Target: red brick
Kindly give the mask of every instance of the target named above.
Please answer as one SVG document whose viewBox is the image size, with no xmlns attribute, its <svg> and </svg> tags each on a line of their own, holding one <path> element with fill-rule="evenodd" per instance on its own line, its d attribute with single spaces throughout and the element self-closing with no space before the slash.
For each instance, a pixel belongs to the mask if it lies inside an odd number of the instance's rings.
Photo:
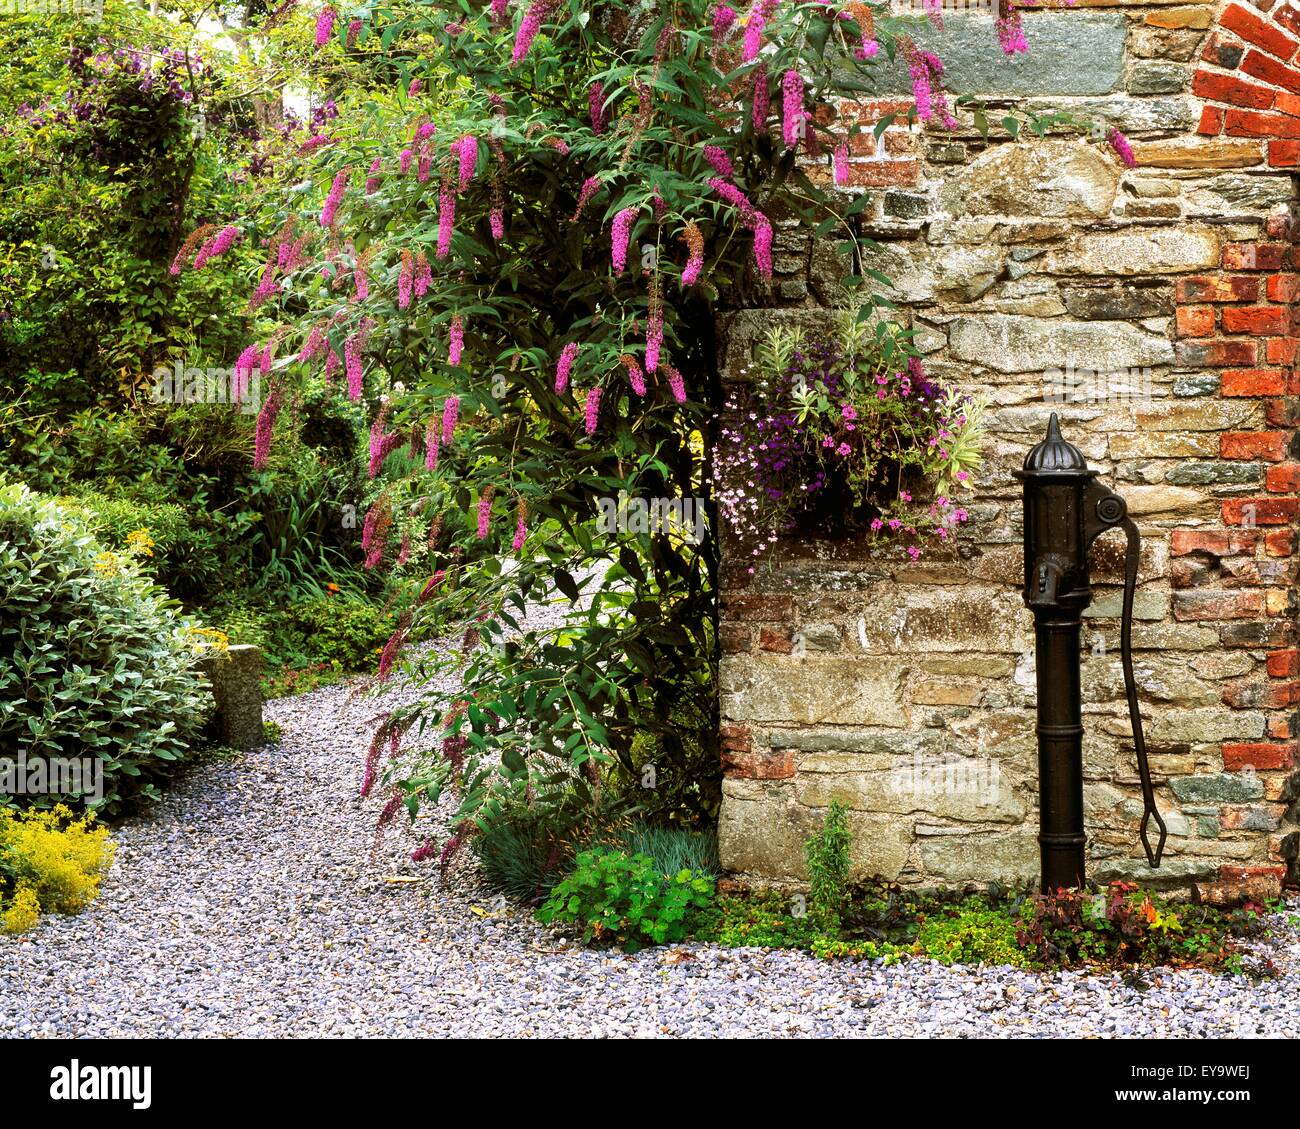
<svg viewBox="0 0 1300 1129">
<path fill-rule="evenodd" d="M 1288 366 L 1295 364 L 1297 354 L 1297 340 L 1292 337 L 1279 337 L 1268 339 L 1265 344 L 1266 361 L 1270 364 Z"/>
<path fill-rule="evenodd" d="M 1300 401 L 1279 398 L 1265 401 L 1265 415 L 1268 425 L 1273 428 L 1294 427 L 1300 422 Z"/>
<path fill-rule="evenodd" d="M 1229 369 L 1222 374 L 1221 383 L 1222 395 L 1226 397 L 1255 396 L 1274 396 L 1284 394 L 1286 387 L 1286 373 L 1279 369 Z"/>
<path fill-rule="evenodd" d="M 1189 276 L 1176 281 L 1176 299 L 1179 304 L 1214 302 L 1251 302 L 1259 300 L 1260 280 L 1256 277 L 1239 275 L 1234 277 L 1220 276 Z"/>
<path fill-rule="evenodd" d="M 780 621 L 793 617 L 794 605 L 792 597 L 752 593 L 738 594 L 727 593 L 722 596 L 722 606 L 725 617 L 738 622 Z"/>
<path fill-rule="evenodd" d="M 1222 807 L 1220 814 L 1220 824 L 1222 830 L 1258 829 L 1260 816 L 1265 812 L 1269 813 L 1272 828 L 1276 829 L 1280 823 L 1280 815 L 1286 805 L 1240 805 Z M 1263 897 L 1266 901 L 1274 892 L 1274 886 L 1261 887 L 1254 897 L 1247 895 L 1245 901 Z M 1258 885 L 1258 879 L 1251 885 Z"/>
<path fill-rule="evenodd" d="M 1288 433 L 1281 431 L 1269 432 L 1223 432 L 1220 437 L 1220 456 L 1226 459 L 1261 459 L 1265 461 L 1277 462 L 1285 458 L 1289 438 Z"/>
<path fill-rule="evenodd" d="M 1287 740 L 1294 736 L 1290 722 L 1285 716 L 1269 715 L 1267 722 L 1267 736 L 1276 740 Z"/>
<path fill-rule="evenodd" d="M 1300 95 L 1284 91 L 1278 91 L 1272 108 L 1294 117 L 1300 116 Z"/>
<path fill-rule="evenodd" d="M 1279 138 L 1300 138 L 1300 119 L 1293 118 L 1284 114 L 1249 110 L 1229 109 L 1225 116 L 1225 133 L 1229 136 L 1258 137 L 1274 139 Z"/>
<path fill-rule="evenodd" d="M 1295 34 L 1300 35 L 1300 8 L 1293 5 L 1289 4 L 1281 6 L 1273 15 L 1274 20 L 1280 25 Z"/>
<path fill-rule="evenodd" d="M 787 779 L 795 776 L 794 756 L 793 749 L 776 752 L 729 751 L 724 749 L 722 756 L 724 772 L 727 776 L 761 780 Z"/>
<path fill-rule="evenodd" d="M 1266 533 L 1264 541 L 1266 551 L 1269 557 L 1284 558 L 1293 555 L 1296 545 L 1296 530 L 1277 530 Z"/>
<path fill-rule="evenodd" d="M 1203 135 L 1214 136 L 1221 132 L 1224 122 L 1224 109 L 1208 105 L 1203 107 L 1202 113 L 1197 132 Z"/>
<path fill-rule="evenodd" d="M 919 162 L 915 159 L 890 160 L 851 163 L 848 172 L 848 182 L 849 186 L 876 187 L 895 185 L 915 185 L 919 179 Z"/>
<path fill-rule="evenodd" d="M 1182 621 L 1195 620 L 1220 620 L 1256 618 L 1262 614 L 1264 605 L 1262 594 L 1257 591 L 1222 591 L 1193 589 L 1173 592 L 1173 608 L 1175 619 Z"/>
<path fill-rule="evenodd" d="M 1244 368 L 1255 366 L 1257 360 L 1257 343 L 1253 340 L 1190 339 L 1179 341 L 1174 348 L 1178 363 L 1187 367 Z"/>
<path fill-rule="evenodd" d="M 1237 3 L 1232 3 L 1219 18 L 1219 25 L 1235 33 L 1244 40 L 1263 48 L 1283 60 L 1289 60 L 1296 52 L 1297 40 L 1248 9 Z"/>
<path fill-rule="evenodd" d="M 1300 72 L 1279 62 L 1274 58 L 1256 50 L 1252 50 L 1247 53 L 1239 67 L 1245 73 L 1288 91 L 1300 91 Z M 1231 101 L 1231 99 L 1215 99 L 1222 101 Z"/>
<path fill-rule="evenodd" d="M 1272 493 L 1294 493 L 1300 491 L 1300 463 L 1291 462 L 1277 465 L 1269 468 L 1266 475 L 1266 489 Z"/>
<path fill-rule="evenodd" d="M 1176 310 L 1177 331 L 1180 337 L 1205 337 L 1213 335 L 1215 328 L 1215 311 L 1213 306 L 1183 306 Z"/>
<path fill-rule="evenodd" d="M 1282 269 L 1287 247 L 1280 243 L 1229 243 L 1223 249 L 1223 265 L 1226 269 L 1241 270 L 1260 270 L 1277 271 Z"/>
<path fill-rule="evenodd" d="M 1291 649 L 1274 652 L 1267 657 L 1267 669 L 1270 676 L 1281 678 L 1293 678 L 1300 675 L 1300 650 Z"/>
<path fill-rule="evenodd" d="M 1277 682 L 1269 683 L 1241 681 L 1229 683 L 1221 691 L 1221 699 L 1228 707 L 1236 709 L 1285 709 L 1300 699 L 1300 683 L 1287 683 Z"/>
<path fill-rule="evenodd" d="M 1287 212 L 1273 212 L 1266 218 L 1265 227 L 1268 238 L 1293 241 L 1300 235 L 1300 224 L 1297 224 Z"/>
<path fill-rule="evenodd" d="M 1207 553 L 1219 557 L 1254 553 L 1258 538 L 1256 534 L 1239 530 L 1212 531 L 1187 529 L 1175 529 L 1171 535 L 1171 552 L 1175 557 L 1195 553 Z"/>
<path fill-rule="evenodd" d="M 779 653 L 790 654 L 795 647 L 789 631 L 783 628 L 775 628 L 761 627 L 759 637 L 759 645 L 762 650 Z"/>
<path fill-rule="evenodd" d="M 1282 273 L 1270 277 L 1267 281 L 1267 293 L 1270 300 L 1283 303 L 1293 303 L 1300 294 L 1300 276 L 1294 273 Z"/>
<path fill-rule="evenodd" d="M 752 748 L 752 732 L 749 726 L 730 724 L 721 724 L 719 731 L 722 748 L 728 751 L 742 753 L 749 752 Z"/>
<path fill-rule="evenodd" d="M 1277 306 L 1255 306 L 1251 307 L 1229 307 L 1224 309 L 1222 315 L 1222 324 L 1225 332 L 1252 334 L 1263 336 L 1276 336 L 1288 332 L 1287 311 Z"/>
<path fill-rule="evenodd" d="M 1191 87 L 1192 93 L 1200 98 L 1232 104 L 1239 107 L 1259 110 L 1268 109 L 1273 105 L 1276 92 L 1268 87 L 1244 81 L 1232 75 L 1200 70 L 1194 76 Z M 1218 128 L 1211 131 L 1201 130 L 1200 132 L 1218 133 Z M 1270 59 L 1283 70 L 1287 68 Z M 1221 111 L 1218 122 L 1222 123 Z"/>
<path fill-rule="evenodd" d="M 1300 140 L 1271 140 L 1268 147 L 1268 160 L 1270 165 L 1276 167 L 1293 167 L 1300 163 Z"/>
<path fill-rule="evenodd" d="M 1283 866 L 1256 866 L 1222 865 L 1219 869 L 1219 876 L 1221 881 L 1230 882 L 1243 882 L 1254 877 L 1259 877 L 1285 879 L 1287 869 Z"/>
<path fill-rule="evenodd" d="M 721 623 L 719 627 L 719 639 L 722 652 L 728 654 L 746 653 L 751 651 L 752 646 L 751 631 L 747 625 L 738 623 Z"/>
<path fill-rule="evenodd" d="M 1227 524 L 1243 527 L 1252 512 L 1255 525 L 1286 525 L 1294 521 L 1300 512 L 1300 500 L 1275 498 L 1257 498 L 1255 499 L 1231 499 L 1222 501 L 1221 506 L 1223 520 Z M 1253 510 L 1246 510 L 1249 505 Z"/>
</svg>

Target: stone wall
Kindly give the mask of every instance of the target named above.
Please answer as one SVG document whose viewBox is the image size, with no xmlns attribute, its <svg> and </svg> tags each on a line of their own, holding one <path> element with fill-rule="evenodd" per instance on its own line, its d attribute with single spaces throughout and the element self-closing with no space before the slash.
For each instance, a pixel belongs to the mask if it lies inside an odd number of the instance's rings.
<svg viewBox="0 0 1300 1129">
<path fill-rule="evenodd" d="M 1038 868 L 1032 622 L 1022 603 L 1019 486 L 1010 476 L 1057 409 L 1066 434 L 1126 499 L 1144 537 L 1135 626 L 1137 676 L 1159 802 L 1171 834 L 1163 867 L 1149 871 L 1136 836 L 1141 804 L 1118 651 L 1123 541 L 1111 533 L 1093 547 L 1096 598 L 1084 626 L 1085 775 L 1090 875 L 1174 885 L 1296 875 L 1300 787 L 1297 759 L 1300 653 L 1296 648 L 1297 403 L 1294 169 L 1300 156 L 1300 6 L 1295 2 L 1205 6 L 1082 0 L 1073 9 L 1024 13 L 1029 55 L 1002 60 L 988 15 L 955 13 L 935 39 L 957 90 L 1101 119 L 1130 136 L 1139 166 L 1129 171 L 1105 149 L 1063 134 L 1017 140 L 896 125 L 856 141 L 850 183 L 873 197 L 862 232 L 881 244 L 870 263 L 890 276 L 929 368 L 991 395 L 990 441 L 960 543 L 912 562 L 857 542 L 786 544 L 751 578 L 724 554 L 721 696 L 726 775 L 720 834 L 724 866 L 745 882 L 797 883 L 803 878 L 802 841 L 837 796 L 850 806 L 858 870 L 915 885 L 1036 878 Z M 724 376 L 738 380 L 759 335 L 775 320 L 824 323 L 842 268 L 830 247 L 780 230 L 775 310 L 733 312 L 722 322 Z M 868 126 L 907 106 L 903 76 L 877 99 L 821 110 L 831 130 L 851 117 Z M 1095 398 L 1061 405 L 1044 399 L 1072 371 Z"/>
</svg>

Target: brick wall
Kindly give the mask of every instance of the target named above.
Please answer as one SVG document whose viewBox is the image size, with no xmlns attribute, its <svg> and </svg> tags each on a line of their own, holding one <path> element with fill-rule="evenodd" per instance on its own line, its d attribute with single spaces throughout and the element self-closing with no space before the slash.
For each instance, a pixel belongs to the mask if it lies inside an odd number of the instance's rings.
<svg viewBox="0 0 1300 1129">
<path fill-rule="evenodd" d="M 917 884 L 1030 879 L 1038 873 L 1032 623 L 1022 605 L 1019 488 L 1010 475 L 1057 409 L 1066 434 L 1127 500 L 1144 537 L 1135 631 L 1137 672 L 1160 807 L 1171 829 L 1165 865 L 1150 872 L 1136 840 L 1141 807 L 1117 649 L 1123 545 L 1107 536 L 1093 550 L 1097 597 L 1084 625 L 1085 773 L 1090 873 L 1177 885 L 1295 876 L 1300 804 L 1300 651 L 1296 634 L 1297 424 L 1295 206 L 1300 114 L 1300 8 L 1293 2 L 1211 6 L 1083 1 L 1074 9 L 1025 13 L 1029 57 L 1000 61 L 988 16 L 954 14 L 934 40 L 957 89 L 1030 108 L 1069 110 L 1124 130 L 1140 163 L 1128 171 L 1106 151 L 1063 134 L 1017 141 L 893 126 L 855 142 L 849 188 L 872 193 L 862 232 L 880 245 L 869 261 L 897 282 L 896 300 L 932 370 L 989 393 L 991 438 L 961 541 L 914 562 L 863 542 L 785 543 L 753 577 L 725 558 L 721 635 L 724 790 L 721 836 L 724 865 L 747 881 L 800 881 L 803 840 L 835 796 L 850 805 L 858 870 Z M 776 308 L 723 316 L 723 375 L 740 380 L 756 340 L 774 320 L 824 327 L 842 268 L 831 249 L 786 227 L 778 233 Z M 894 76 L 877 99 L 822 109 L 819 120 L 833 131 L 851 117 L 867 128 L 900 107 L 906 77 Z M 1044 402 L 1063 372 L 1081 376 L 1090 398 L 1064 404 Z"/>
</svg>

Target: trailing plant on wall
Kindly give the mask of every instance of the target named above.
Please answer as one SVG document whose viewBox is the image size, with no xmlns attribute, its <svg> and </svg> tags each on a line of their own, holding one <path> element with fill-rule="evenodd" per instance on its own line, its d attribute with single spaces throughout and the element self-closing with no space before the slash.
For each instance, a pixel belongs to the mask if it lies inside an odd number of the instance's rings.
<svg viewBox="0 0 1300 1129">
<path fill-rule="evenodd" d="M 750 561 L 749 572 L 780 535 L 796 532 L 818 536 L 845 535 L 869 530 L 876 538 L 898 541 L 915 560 L 927 541 L 948 541 L 968 515 L 959 500 L 982 456 L 984 399 L 928 374 L 900 328 L 890 321 L 863 321 L 857 308 L 844 314 L 839 340 L 808 343 L 800 329 L 773 328 L 760 351 L 755 381 L 730 397 L 715 459 L 721 515 Z"/>
</svg>

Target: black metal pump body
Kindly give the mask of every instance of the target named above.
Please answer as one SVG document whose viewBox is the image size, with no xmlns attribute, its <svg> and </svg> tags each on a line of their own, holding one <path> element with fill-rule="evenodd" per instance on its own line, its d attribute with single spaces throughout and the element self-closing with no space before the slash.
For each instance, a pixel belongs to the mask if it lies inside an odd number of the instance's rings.
<svg viewBox="0 0 1300 1129">
<path fill-rule="evenodd" d="M 1131 627 L 1141 539 L 1122 498 L 1100 483 L 1080 450 L 1062 438 L 1057 415 L 1052 412 L 1046 438 L 1031 449 L 1016 477 L 1023 482 L 1025 581 L 1023 596 L 1035 619 L 1038 753 L 1040 790 L 1041 889 L 1047 891 L 1084 885 L 1085 855 L 1080 664 L 1082 613 L 1092 600 L 1087 554 L 1093 541 L 1109 528 L 1122 527 L 1128 536 L 1121 639 L 1121 658 L 1144 800 L 1140 835 L 1150 866 L 1158 867 L 1167 834 L 1155 805 L 1132 666 Z M 1151 848 L 1147 826 L 1153 818 L 1159 830 L 1158 846 Z"/>
</svg>

